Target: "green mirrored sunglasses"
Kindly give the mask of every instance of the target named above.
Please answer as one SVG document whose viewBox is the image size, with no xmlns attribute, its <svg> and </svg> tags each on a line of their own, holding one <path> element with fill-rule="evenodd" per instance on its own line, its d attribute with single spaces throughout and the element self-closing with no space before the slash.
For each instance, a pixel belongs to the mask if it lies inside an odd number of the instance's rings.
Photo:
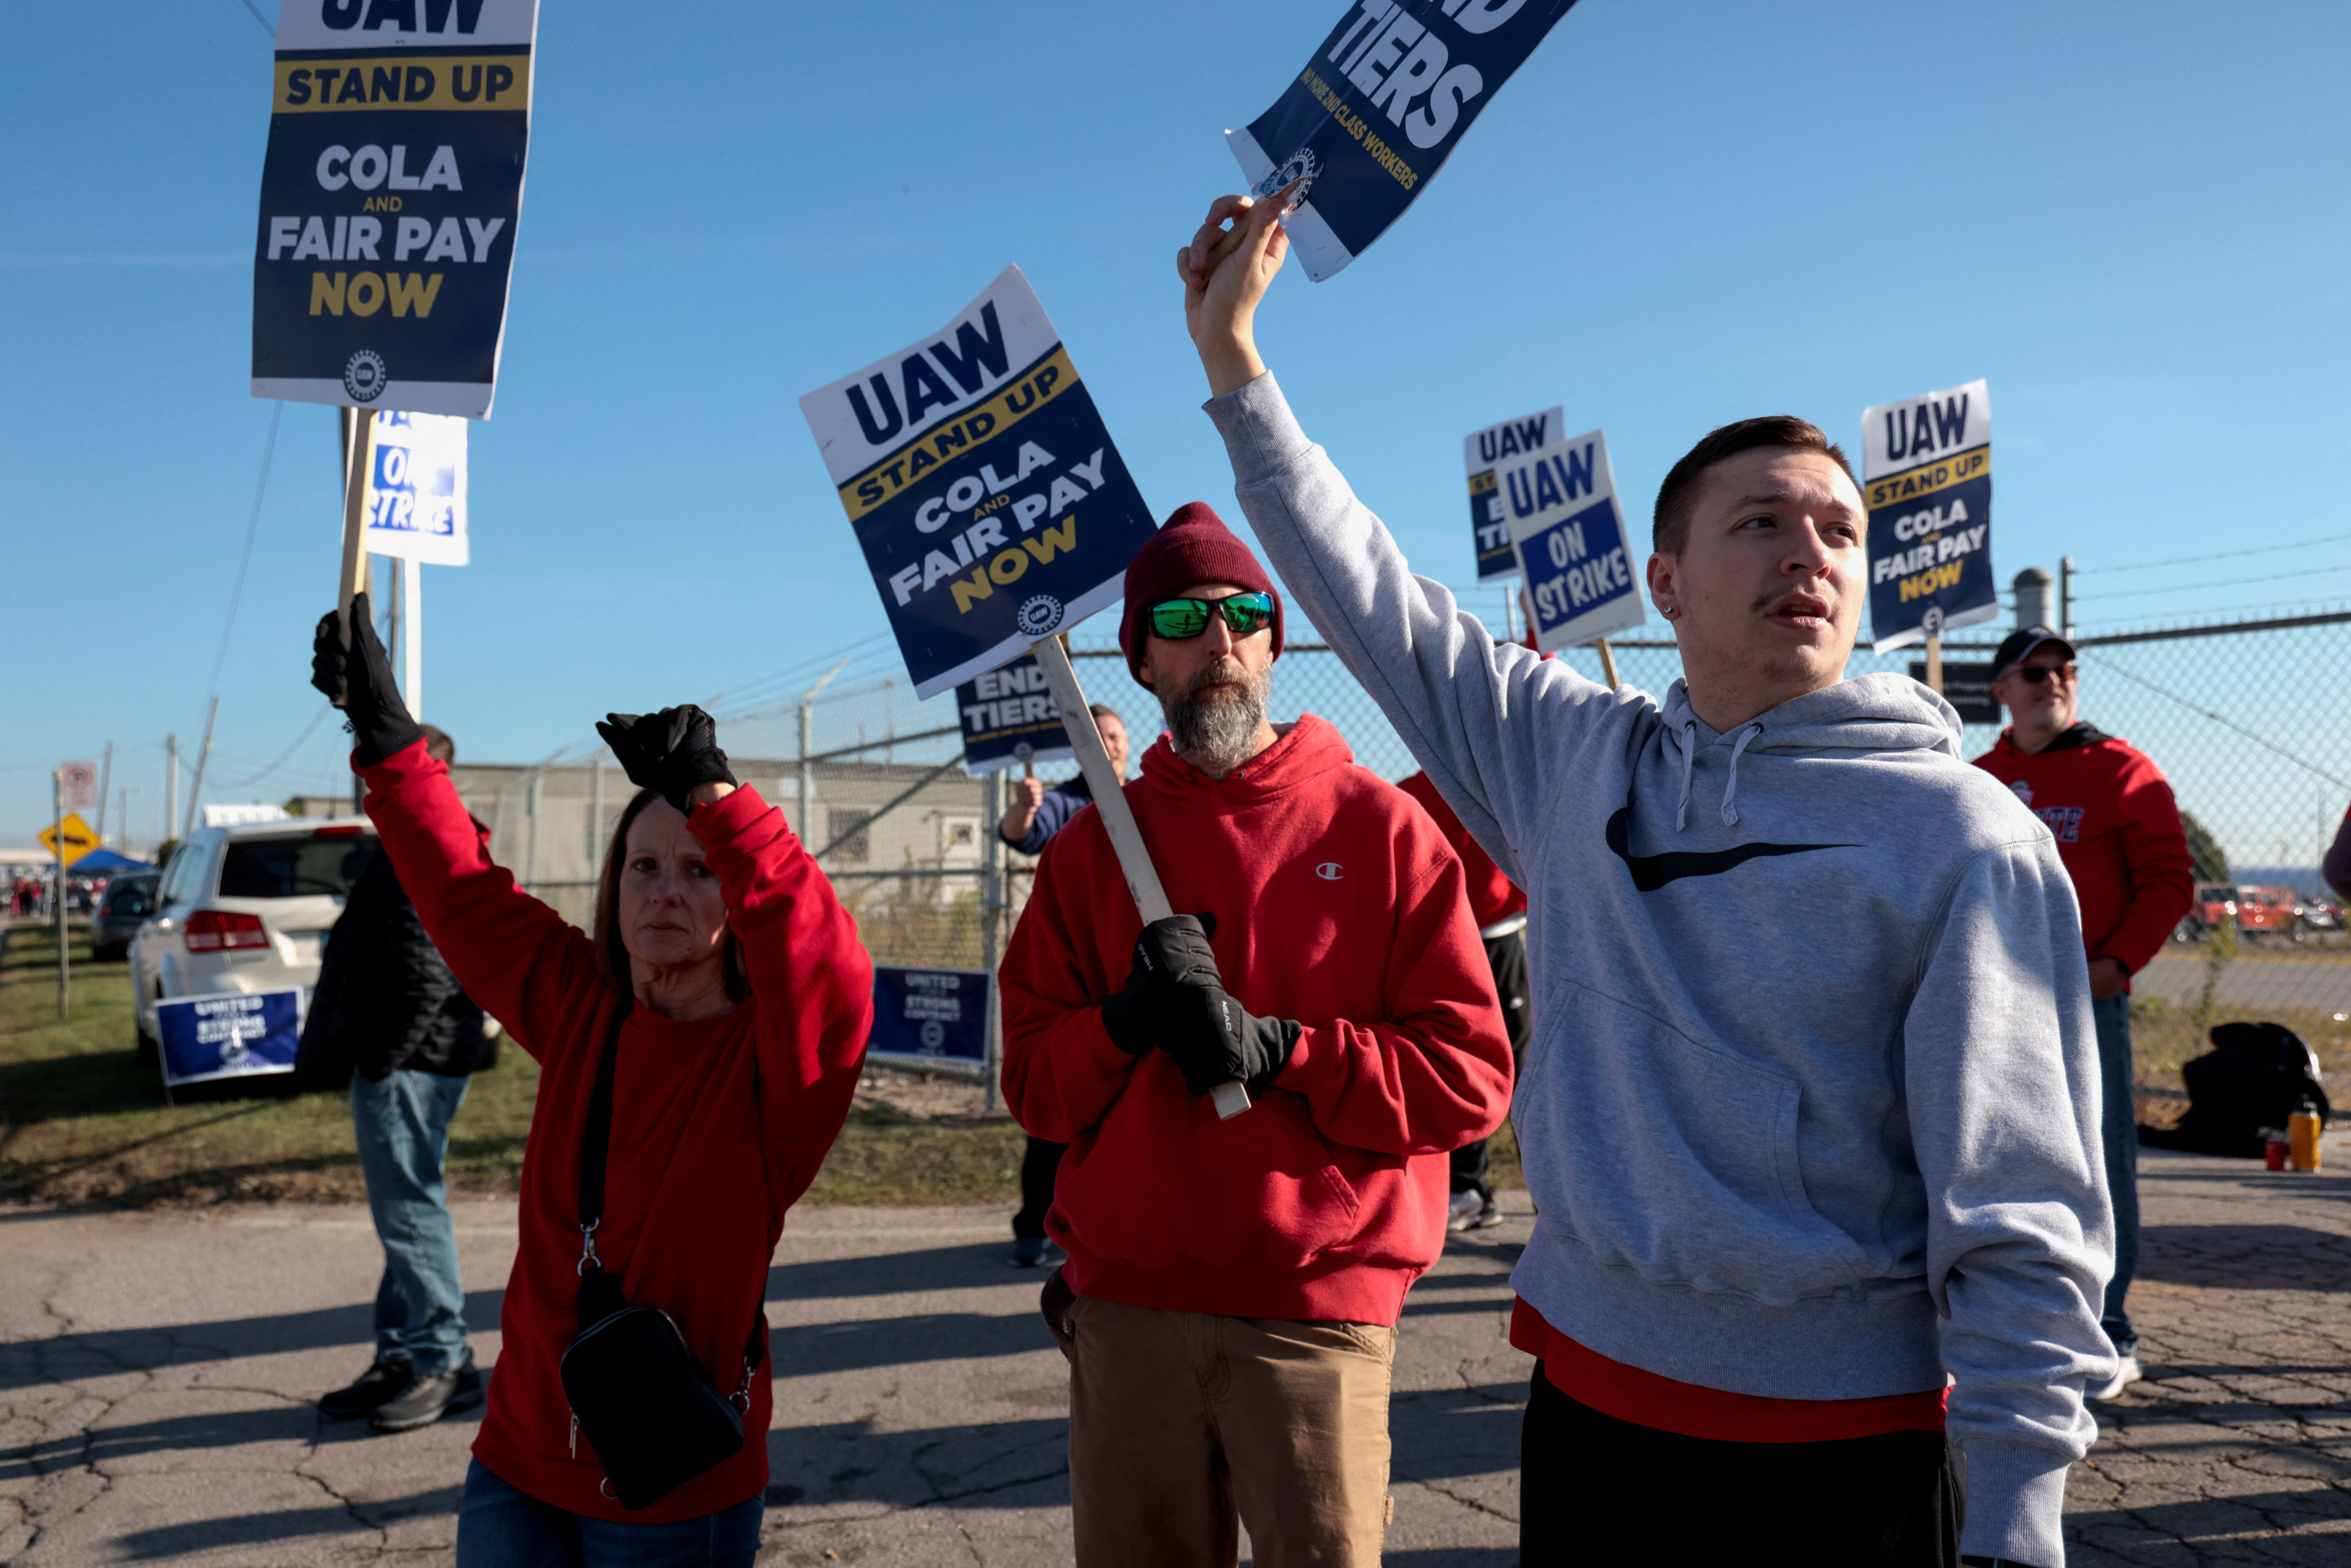
<svg viewBox="0 0 2351 1568">
<path fill-rule="evenodd" d="M 1194 598 L 1173 599 L 1150 605 L 1146 612 L 1152 632 L 1171 640 L 1187 640 L 1202 634 L 1207 628 L 1212 611 L 1220 611 L 1230 632 L 1236 637 L 1246 636 L 1266 629 L 1270 624 L 1275 609 L 1273 596 L 1267 591 L 1249 591 L 1215 601 Z"/>
</svg>

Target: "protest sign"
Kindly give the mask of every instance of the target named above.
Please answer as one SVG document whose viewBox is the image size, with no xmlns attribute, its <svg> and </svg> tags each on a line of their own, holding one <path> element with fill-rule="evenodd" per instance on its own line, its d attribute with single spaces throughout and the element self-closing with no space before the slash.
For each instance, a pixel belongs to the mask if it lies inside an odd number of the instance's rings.
<svg viewBox="0 0 2351 1568">
<path fill-rule="evenodd" d="M 1307 196 L 1283 221 L 1304 270 L 1317 283 L 1343 270 L 1396 220 L 1438 171 L 1493 95 L 1533 51 L 1575 0 L 1356 0 L 1271 108 L 1243 130 L 1227 131 L 1228 143 L 1256 195 L 1269 196 L 1303 177 L 1310 181 Z"/>
<path fill-rule="evenodd" d="M 302 990 L 291 988 L 254 993 L 228 993 L 156 1002 L 155 1012 L 163 1077 L 167 1087 L 226 1077 L 292 1071 L 306 1000 Z"/>
<path fill-rule="evenodd" d="M 1940 693 L 1956 710 L 1962 724 L 2001 726 L 2004 720 L 2001 706 L 1991 691 L 1994 666 L 1989 662 L 1950 662 L 1942 664 Z M 1925 661 L 1910 662 L 1909 677 L 1923 684 L 1928 682 L 1929 671 Z"/>
<path fill-rule="evenodd" d="M 460 417 L 385 411 L 373 420 L 373 459 L 364 514 L 364 549 L 371 553 L 414 559 L 428 564 L 461 566 L 468 563 L 466 465 L 467 423 Z"/>
<path fill-rule="evenodd" d="M 1625 535 L 1604 434 L 1597 430 L 1498 464 L 1499 486 L 1532 615 L 1537 649 L 1543 653 L 1595 641 L 1643 622 L 1642 578 Z"/>
<path fill-rule="evenodd" d="M 966 1063 L 977 1066 L 985 1062 L 988 976 L 986 971 L 875 967 L 874 973 L 874 1010 L 867 1053 L 873 1058 L 907 1058 L 943 1063 Z"/>
<path fill-rule="evenodd" d="M 1074 756 L 1047 677 L 1032 653 L 957 686 L 956 698 L 962 728 L 964 767 L 976 775 L 1009 767 L 1066 760 Z"/>
<path fill-rule="evenodd" d="M 537 0 L 284 0 L 277 25 L 271 121 L 263 174 L 255 271 L 251 393 L 257 397 L 484 418 L 489 416 L 502 339 L 527 148 Z"/>
<path fill-rule="evenodd" d="M 1539 414 L 1505 421 L 1475 433 L 1465 439 L 1465 465 L 1467 469 L 1478 582 L 1481 584 L 1512 578 L 1520 570 L 1495 468 L 1499 461 L 1558 443 L 1564 434 L 1563 407 L 1556 406 Z"/>
<path fill-rule="evenodd" d="M 919 698 L 925 699 L 999 664 L 1122 597 L 1125 566 L 1155 526 L 1052 325 L 1017 267 L 1008 268 L 942 329 L 799 401 L 861 546 Z"/>
<path fill-rule="evenodd" d="M 1996 618 L 2000 610 L 1989 540 L 1991 517 L 1990 413 L 1987 381 L 1980 380 L 1959 387 L 1864 410 L 1863 490 L 1868 516 L 1872 622 L 1876 651 L 1885 652 Z"/>
</svg>

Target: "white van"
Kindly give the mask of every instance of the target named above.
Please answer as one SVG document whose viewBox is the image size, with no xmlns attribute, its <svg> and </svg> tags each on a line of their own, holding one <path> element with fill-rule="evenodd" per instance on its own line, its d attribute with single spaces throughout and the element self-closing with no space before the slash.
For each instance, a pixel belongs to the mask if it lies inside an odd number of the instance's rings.
<svg viewBox="0 0 2351 1568">
<path fill-rule="evenodd" d="M 155 915 L 141 926 L 129 950 L 139 1051 L 142 1064 L 161 1061 L 156 1003 L 198 997 L 299 990 L 305 1011 L 329 936 L 350 890 L 380 850 L 374 826 L 363 817 L 287 820 L 201 828 L 175 850 L 161 878 Z"/>
</svg>

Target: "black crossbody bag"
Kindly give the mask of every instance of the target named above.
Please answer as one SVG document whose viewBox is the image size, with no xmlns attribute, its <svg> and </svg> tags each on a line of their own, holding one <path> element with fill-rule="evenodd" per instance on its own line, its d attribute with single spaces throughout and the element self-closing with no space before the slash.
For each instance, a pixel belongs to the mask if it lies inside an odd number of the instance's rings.
<svg viewBox="0 0 2351 1568">
<path fill-rule="evenodd" d="M 742 1384 L 732 1395 L 722 1394 L 693 1354 L 669 1314 L 655 1307 L 628 1304 L 616 1277 L 604 1271 L 594 1240 L 602 1216 L 619 1033 L 634 1000 L 624 997 L 604 1045 L 588 1116 L 580 1172 L 579 1208 L 583 1244 L 577 1301 L 580 1328 L 560 1359 L 560 1377 L 571 1411 L 574 1457 L 583 1430 L 606 1470 L 601 1490 L 631 1511 L 640 1511 L 742 1450 L 750 1385 L 765 1354 L 765 1310 L 757 1308 L 744 1350 Z"/>
</svg>

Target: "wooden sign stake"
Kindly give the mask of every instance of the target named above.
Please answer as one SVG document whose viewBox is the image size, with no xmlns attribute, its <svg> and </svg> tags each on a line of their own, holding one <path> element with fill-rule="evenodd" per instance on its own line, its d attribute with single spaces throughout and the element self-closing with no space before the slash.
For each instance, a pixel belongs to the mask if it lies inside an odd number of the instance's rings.
<svg viewBox="0 0 2351 1568">
<path fill-rule="evenodd" d="M 1031 649 L 1047 678 L 1050 689 L 1142 918 L 1146 925 L 1174 915 L 1123 790 L 1123 784 L 1111 765 L 1065 647 L 1057 637 L 1038 641 Z M 1211 1094 L 1219 1117 L 1228 1120 L 1251 1108 L 1247 1088 L 1236 1080 L 1217 1086 Z"/>
<path fill-rule="evenodd" d="M 347 426 L 346 484 L 341 559 L 339 580 L 338 611 L 344 647 L 349 651 L 353 642 L 350 612 L 353 597 L 366 589 L 367 555 L 364 545 L 366 496 L 372 467 L 373 409 L 355 409 Z"/>
<path fill-rule="evenodd" d="M 1602 664 L 1605 683 L 1611 691 L 1616 690 L 1620 684 L 1616 664 L 1608 640 L 1604 637 L 1596 640 L 1595 644 Z"/>
</svg>

